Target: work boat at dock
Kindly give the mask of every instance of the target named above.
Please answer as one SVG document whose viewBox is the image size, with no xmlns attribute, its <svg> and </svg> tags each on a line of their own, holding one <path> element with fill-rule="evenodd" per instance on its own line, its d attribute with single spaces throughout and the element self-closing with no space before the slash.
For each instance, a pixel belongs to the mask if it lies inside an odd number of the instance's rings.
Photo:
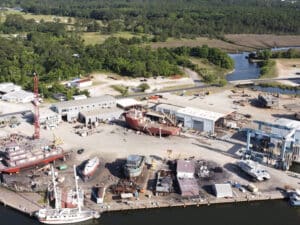
<svg viewBox="0 0 300 225">
<path fill-rule="evenodd" d="M 295 191 L 290 193 L 290 204 L 293 206 L 300 206 L 300 190 L 298 189 L 296 190 Z"/>
<path fill-rule="evenodd" d="M 93 210 L 86 209 L 82 209 L 79 200 L 78 195 L 79 197 L 78 182 L 78 178 L 76 174 L 76 168 L 74 165 L 75 187 L 76 185 L 77 198 L 78 202 L 76 208 L 61 208 L 61 204 L 58 200 L 57 202 L 58 196 L 55 182 L 53 166 L 52 169 L 52 179 L 54 191 L 55 199 L 56 199 L 55 203 L 55 207 L 54 209 L 50 209 L 44 208 L 37 211 L 35 215 L 40 222 L 46 224 L 69 224 L 81 222 L 86 221 L 92 219 L 96 219 L 100 217 L 99 213 Z"/>
</svg>

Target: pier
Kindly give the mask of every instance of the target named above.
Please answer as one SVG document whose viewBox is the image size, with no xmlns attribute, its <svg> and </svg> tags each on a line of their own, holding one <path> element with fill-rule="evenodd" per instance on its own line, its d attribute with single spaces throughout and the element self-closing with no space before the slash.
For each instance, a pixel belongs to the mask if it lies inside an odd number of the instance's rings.
<svg viewBox="0 0 300 225">
<path fill-rule="evenodd" d="M 19 211 L 25 214 L 32 216 L 34 212 L 38 210 L 43 207 L 42 205 L 37 202 L 41 202 L 41 197 L 39 194 L 35 193 L 24 193 L 12 191 L 3 187 L 0 187 L 0 202 L 5 206 L 7 206 Z"/>
</svg>

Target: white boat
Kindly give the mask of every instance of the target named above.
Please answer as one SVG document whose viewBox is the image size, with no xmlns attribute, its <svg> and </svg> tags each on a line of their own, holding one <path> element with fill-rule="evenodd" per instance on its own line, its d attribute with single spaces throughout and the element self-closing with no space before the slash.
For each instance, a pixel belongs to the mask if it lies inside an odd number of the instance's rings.
<svg viewBox="0 0 300 225">
<path fill-rule="evenodd" d="M 68 224 L 81 222 L 86 221 L 92 219 L 96 219 L 100 217 L 100 214 L 96 211 L 87 209 L 83 209 L 81 208 L 81 204 L 79 202 L 79 198 L 77 198 L 78 202 L 76 208 L 61 208 L 61 202 L 59 201 L 55 201 L 55 208 L 53 209 L 46 209 L 48 208 L 41 209 L 35 213 L 35 215 L 40 222 L 46 224 Z M 52 168 L 52 179 L 54 190 L 55 199 L 58 199 L 53 167 Z M 76 188 L 77 196 L 79 196 L 78 185 L 78 178 L 76 174 L 76 168 L 74 164 L 74 168 L 75 184 Z"/>
<path fill-rule="evenodd" d="M 241 169 L 249 175 L 256 179 L 256 180 L 261 181 L 270 179 L 270 175 L 267 171 L 263 169 L 255 162 L 251 160 L 240 160 L 242 161 L 238 161 L 237 164 Z"/>
<path fill-rule="evenodd" d="M 85 165 L 82 171 L 82 173 L 83 175 L 88 177 L 92 176 L 98 167 L 100 163 L 99 158 L 96 156 L 89 160 L 88 161 Z"/>
<path fill-rule="evenodd" d="M 300 191 L 298 188 L 297 190 L 290 193 L 290 204 L 293 206 L 300 206 Z"/>
</svg>

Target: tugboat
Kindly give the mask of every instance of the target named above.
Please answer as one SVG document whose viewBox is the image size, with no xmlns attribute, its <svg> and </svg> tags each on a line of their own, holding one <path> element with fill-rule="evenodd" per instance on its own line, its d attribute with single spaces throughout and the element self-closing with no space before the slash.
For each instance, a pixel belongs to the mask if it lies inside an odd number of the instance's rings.
<svg viewBox="0 0 300 225">
<path fill-rule="evenodd" d="M 259 181 L 267 180 L 270 179 L 270 174 L 265 170 L 259 167 L 259 165 L 255 162 L 251 160 L 242 160 L 238 162 L 237 161 L 237 165 L 245 172 L 252 177 Z"/>
<path fill-rule="evenodd" d="M 290 204 L 293 206 L 300 206 L 300 190 L 298 189 L 290 193 L 290 197 L 289 195 L 290 200 Z"/>
<path fill-rule="evenodd" d="M 97 219 L 101 216 L 100 215 L 99 213 L 93 210 L 87 209 L 82 209 L 79 200 L 77 196 L 77 206 L 76 208 L 62 208 L 61 206 L 61 202 L 57 201 L 58 197 L 55 180 L 53 166 L 52 168 L 52 179 L 54 191 L 55 199 L 56 199 L 55 204 L 55 208 L 53 209 L 43 208 L 36 212 L 35 215 L 40 222 L 46 224 L 68 224 L 77 223 L 85 221 L 92 219 Z M 76 168 L 74 164 L 74 172 L 76 191 L 77 195 L 78 197 L 79 195 L 78 184 L 78 178 L 76 174 Z"/>
<path fill-rule="evenodd" d="M 158 135 L 162 136 L 177 135 L 180 133 L 180 128 L 175 126 L 171 124 L 166 123 L 166 121 L 162 121 L 158 122 L 157 121 L 153 121 L 146 117 L 144 112 L 140 110 L 133 109 L 128 111 L 123 114 L 125 118 L 126 123 L 130 128 L 147 133 L 151 135 Z"/>
<path fill-rule="evenodd" d="M 88 160 L 84 167 L 82 171 L 82 174 L 85 179 L 90 178 L 95 172 L 99 166 L 100 162 L 99 158 L 96 156 L 92 158 L 93 159 Z"/>
</svg>

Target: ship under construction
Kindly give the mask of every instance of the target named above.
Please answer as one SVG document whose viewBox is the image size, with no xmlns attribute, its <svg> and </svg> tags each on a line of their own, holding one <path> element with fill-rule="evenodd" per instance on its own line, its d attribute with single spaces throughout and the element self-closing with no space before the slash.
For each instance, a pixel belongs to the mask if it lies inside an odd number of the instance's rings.
<svg viewBox="0 0 300 225">
<path fill-rule="evenodd" d="M 44 165 L 54 161 L 58 159 L 64 159 L 64 153 L 63 149 L 57 146 L 49 140 L 43 139 L 33 139 L 29 137 L 18 134 L 12 134 L 7 137 L 0 140 L 1 145 L 0 150 L 0 155 L 1 159 L 0 166 L 0 173 L 17 173 L 26 168 L 31 168 L 40 165 Z"/>
</svg>

